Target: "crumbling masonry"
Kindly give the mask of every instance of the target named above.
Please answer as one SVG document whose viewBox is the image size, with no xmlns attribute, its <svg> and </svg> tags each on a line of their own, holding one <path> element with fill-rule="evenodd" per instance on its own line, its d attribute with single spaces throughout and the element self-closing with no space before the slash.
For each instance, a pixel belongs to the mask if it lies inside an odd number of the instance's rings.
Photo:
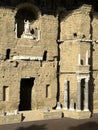
<svg viewBox="0 0 98 130">
<path fill-rule="evenodd" d="M 11 115 L 16 115 L 16 119 L 14 122 L 20 121 L 21 119 L 18 113 L 22 111 L 45 110 L 46 108 L 50 110 L 50 118 L 52 118 L 53 112 L 62 113 L 64 117 L 81 118 L 86 118 L 98 112 L 98 47 L 98 31 L 97 27 L 98 23 L 98 14 L 92 5 L 82 4 L 79 7 L 78 5 L 73 9 L 67 9 L 58 2 L 46 2 L 45 0 L 37 2 L 37 1 L 32 0 L 29 2 L 12 1 L 3 3 L 1 0 L 0 15 L 0 115 L 1 113 L 0 119 L 3 119 L 3 116 Z M 70 7 L 68 3 L 66 3 L 66 7 Z M 9 123 L 12 122 L 9 116 Z"/>
</svg>

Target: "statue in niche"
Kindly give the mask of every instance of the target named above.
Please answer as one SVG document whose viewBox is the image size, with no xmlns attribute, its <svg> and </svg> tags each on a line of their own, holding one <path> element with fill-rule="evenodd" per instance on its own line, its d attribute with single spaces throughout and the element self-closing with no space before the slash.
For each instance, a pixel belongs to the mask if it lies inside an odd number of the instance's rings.
<svg viewBox="0 0 98 130">
<path fill-rule="evenodd" d="M 24 38 L 33 39 L 33 37 L 30 30 L 30 24 L 29 20 L 24 20 Z"/>
<path fill-rule="evenodd" d="M 22 36 L 23 38 L 32 39 L 38 41 L 40 40 L 40 30 L 37 28 L 33 28 L 31 27 L 30 29 L 30 24 L 29 20 L 24 20 L 24 31 Z"/>
<path fill-rule="evenodd" d="M 24 20 L 24 33 L 26 34 L 30 34 L 30 24 L 29 20 L 25 21 L 27 20 Z"/>
</svg>

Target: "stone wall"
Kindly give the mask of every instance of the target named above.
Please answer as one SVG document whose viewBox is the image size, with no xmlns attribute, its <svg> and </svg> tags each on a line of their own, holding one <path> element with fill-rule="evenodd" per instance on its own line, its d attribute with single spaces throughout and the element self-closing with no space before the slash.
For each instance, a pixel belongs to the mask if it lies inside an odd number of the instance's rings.
<svg viewBox="0 0 98 130">
<path fill-rule="evenodd" d="M 67 100 L 68 100 L 67 106 L 70 110 L 70 104 L 72 100 L 74 104 L 74 109 L 77 109 L 78 93 L 78 87 L 77 85 L 79 76 L 80 77 L 85 78 L 86 74 L 90 76 L 89 73 L 89 61 L 91 56 L 90 43 L 82 42 L 81 39 L 90 39 L 90 18 L 89 13 L 90 15 L 91 7 L 89 6 L 82 6 L 80 8 L 69 13 L 68 12 L 66 17 L 62 19 L 61 24 L 61 34 L 60 32 L 62 42 L 59 47 L 60 47 L 60 85 L 60 99 L 61 103 L 63 106 L 64 108 L 64 102 L 65 84 L 66 79 L 68 83 L 67 97 L 68 95 Z"/>
<path fill-rule="evenodd" d="M 16 15 L 18 10 L 27 8 L 29 11 L 28 4 L 24 6 L 21 5 L 13 9 L 9 8 L 0 8 L 0 42 L 0 81 L 1 79 L 0 86 L 0 111 L 6 111 L 19 109 L 20 103 L 23 97 L 22 92 L 22 81 L 26 81 L 23 84 L 27 81 L 31 81 L 33 78 L 33 82 L 31 88 L 30 93 L 25 94 L 25 98 L 27 94 L 30 100 L 24 102 L 30 102 L 29 106 L 30 106 L 29 110 L 39 109 L 43 109 L 47 107 L 51 108 L 55 107 L 58 100 L 64 108 L 64 86 L 66 79 L 68 82 L 68 99 L 68 108 L 70 108 L 71 101 L 73 101 L 75 109 L 77 109 L 78 99 L 78 88 L 77 84 L 79 80 L 85 79 L 85 83 L 89 79 L 88 85 L 89 83 L 89 108 L 92 113 L 98 111 L 98 100 L 97 102 L 98 95 L 97 91 L 98 89 L 97 62 L 98 64 L 97 57 L 97 53 L 98 49 L 97 42 L 97 13 L 92 12 L 92 7 L 89 5 L 84 5 L 74 10 L 67 11 L 62 7 L 63 14 L 58 21 L 59 16 L 56 16 L 48 14 L 41 15 L 40 9 L 36 6 L 30 4 L 30 11 L 38 16 L 36 20 L 30 21 L 30 29 L 37 30 L 37 35 L 34 31 L 31 36 L 31 30 L 30 30 L 30 35 L 32 39 L 23 37 L 25 36 L 24 28 L 20 37 L 17 37 L 16 30 L 16 27 L 20 19 L 21 25 L 23 27 L 25 18 L 21 20 L 20 16 L 17 21 Z M 52 115 L 45 115 L 45 118 L 52 118 Z M 24 103 L 24 106 L 23 110 L 27 110 Z M 25 89 L 28 91 L 29 85 Z M 56 114 L 54 114 L 54 118 Z M 81 114 L 78 115 L 81 116 Z"/>
<path fill-rule="evenodd" d="M 55 39 L 57 38 L 57 32 L 58 22 L 56 17 L 46 15 L 42 16 L 41 16 L 31 24 L 31 28 L 35 28 L 37 27 L 40 31 L 40 40 L 38 41 L 34 40 L 26 39 L 21 36 L 21 38 L 16 38 L 15 29 L 15 16 L 17 12 L 17 7 L 15 11 L 15 9 L 1 8 L 0 11 L 2 15 L 1 14 L 0 25 L 1 29 L 0 32 L 1 36 L 0 40 L 1 56 L 1 61 L 0 70 L 1 76 L 0 74 L 1 79 L 0 90 L 0 110 L 8 111 L 9 109 L 16 110 L 14 109 L 19 109 L 20 99 L 20 91 L 21 79 L 24 79 L 35 78 L 33 87 L 31 91 L 31 109 L 34 109 L 43 108 L 47 106 L 51 108 L 55 106 L 56 102 L 57 84 L 56 74 L 57 68 L 57 44 Z M 4 89 L 5 86 L 8 87 L 9 91 L 7 95 L 3 95 L 5 94 Z M 49 87 L 48 94 L 46 98 L 46 88 L 47 84 Z M 4 96 L 8 96 L 8 98 L 5 102 Z M 49 26 L 50 22 L 52 26 Z M 9 49 L 9 53 L 8 51 L 7 49 Z M 25 59 L 21 59 L 21 57 L 23 58 Z M 32 60 L 29 59 L 32 58 Z"/>
<path fill-rule="evenodd" d="M 9 124 L 10 122 L 10 124 L 15 123 L 20 123 L 22 119 L 22 118 L 21 114 L 17 114 L 19 115 L 15 115 L 5 116 L 0 116 L 0 123 L 1 125 L 5 124 Z"/>
<path fill-rule="evenodd" d="M 72 11 L 66 12 L 64 13 L 68 14 L 64 16 L 66 17 L 62 18 L 61 23 L 61 40 L 72 39 L 81 39 L 85 34 L 86 39 L 89 39 L 90 37 L 90 19 L 89 15 L 91 10 L 91 7 L 86 5 L 84 6 L 82 6 L 78 9 Z"/>
<path fill-rule="evenodd" d="M 92 7 L 90 6 L 84 6 L 86 5 L 80 7 L 80 8 L 73 11 L 67 12 L 65 10 L 66 14 L 65 16 L 61 21 L 61 34 L 60 32 L 61 37 L 61 41 L 65 41 L 60 44 L 60 96 L 61 104 L 64 104 L 64 81 L 67 79 L 70 85 L 69 99 L 73 99 L 76 104 L 77 100 L 77 76 L 82 75 L 80 76 L 84 76 L 85 75 L 81 73 L 84 72 L 88 72 L 89 74 L 90 79 L 89 80 L 89 101 L 90 99 L 89 105 L 91 112 L 93 109 L 93 112 L 98 112 L 97 101 L 97 83 L 97 62 L 98 64 L 97 57 L 97 15 L 98 15 L 96 12 L 92 12 Z M 86 63 L 86 55 L 88 55 L 88 64 L 91 66 L 87 66 Z M 78 61 L 79 57 L 82 65 L 79 66 Z M 92 37 L 92 42 L 89 42 L 89 41 Z M 82 74 L 77 75 L 77 72 Z M 80 41 L 85 41 L 83 42 Z M 70 105 L 70 100 L 69 103 Z"/>
</svg>

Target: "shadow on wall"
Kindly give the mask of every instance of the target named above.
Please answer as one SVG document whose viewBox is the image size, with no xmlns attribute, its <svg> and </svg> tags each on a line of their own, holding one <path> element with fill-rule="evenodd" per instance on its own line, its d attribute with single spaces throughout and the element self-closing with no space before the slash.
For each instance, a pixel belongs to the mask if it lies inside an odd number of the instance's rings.
<svg viewBox="0 0 98 130">
<path fill-rule="evenodd" d="M 23 126 L 16 129 L 14 130 L 47 130 L 46 125 L 44 124 L 42 125 L 32 125 L 28 127 L 23 127 Z"/>
<path fill-rule="evenodd" d="M 69 130 L 89 130 L 87 129 L 92 130 L 98 130 L 98 123 L 94 122 L 88 122 L 74 127 L 69 128 Z"/>
<path fill-rule="evenodd" d="M 93 44 L 90 44 L 90 57 L 89 61 L 90 69 L 90 76 L 89 89 L 89 108 L 91 112 L 91 117 L 93 113 L 93 103 L 94 99 L 93 98 L 95 85 L 94 80 L 95 80 L 93 76 L 93 54 L 95 50 L 94 49 Z M 92 32 L 91 34 L 93 34 Z"/>
</svg>

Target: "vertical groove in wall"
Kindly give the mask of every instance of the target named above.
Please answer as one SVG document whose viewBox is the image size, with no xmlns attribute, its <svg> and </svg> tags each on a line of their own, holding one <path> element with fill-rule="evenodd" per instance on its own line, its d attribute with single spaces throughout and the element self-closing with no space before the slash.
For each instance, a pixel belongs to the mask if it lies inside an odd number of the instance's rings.
<svg viewBox="0 0 98 130">
<path fill-rule="evenodd" d="M 93 17 L 93 10 L 91 10 L 89 15 L 90 19 L 90 38 L 92 41 L 93 37 L 93 29 L 92 25 Z"/>
<path fill-rule="evenodd" d="M 60 85 L 59 80 L 60 82 L 59 78 L 60 74 L 60 68 L 59 64 L 60 58 L 60 50 L 59 43 L 57 42 L 58 46 L 58 57 L 57 62 L 58 60 L 57 65 L 57 103 L 59 101 L 60 91 Z M 60 24 L 60 16 L 58 16 L 58 30 L 57 41 L 59 40 L 60 40 L 60 32 L 61 31 L 60 27 L 61 29 Z"/>
<path fill-rule="evenodd" d="M 90 66 L 90 76 L 89 89 L 89 101 L 90 105 L 89 103 L 90 108 L 89 108 L 92 114 L 93 114 L 93 99 L 94 87 L 94 83 L 93 70 L 93 54 L 94 48 L 93 47 L 93 43 L 90 43 L 90 64 L 89 62 Z M 90 19 L 90 39 L 93 40 L 93 28 L 92 24 L 93 18 L 93 11 L 92 9 L 89 15 Z"/>
</svg>

